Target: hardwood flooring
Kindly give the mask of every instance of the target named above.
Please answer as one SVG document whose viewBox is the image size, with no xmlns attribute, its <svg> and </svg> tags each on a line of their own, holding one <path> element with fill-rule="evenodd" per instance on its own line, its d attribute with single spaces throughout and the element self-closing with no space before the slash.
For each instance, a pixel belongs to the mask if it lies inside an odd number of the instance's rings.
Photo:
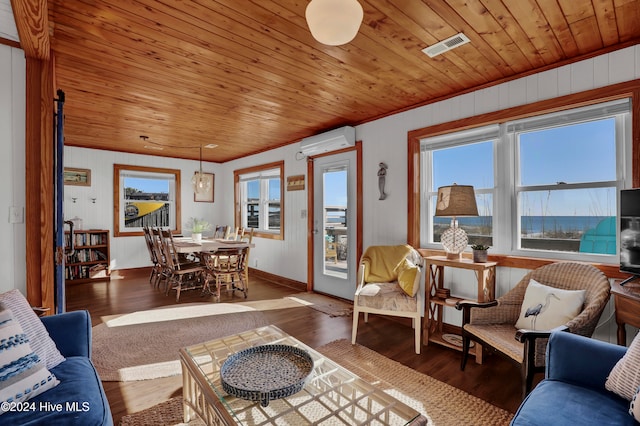
<svg viewBox="0 0 640 426">
<path fill-rule="evenodd" d="M 424 347 L 420 355 L 415 355 L 413 331 L 408 320 L 372 315 L 366 324 L 360 319 L 357 342 L 387 357 L 456 387 L 508 411 L 515 412 L 521 402 L 520 391 L 520 373 L 517 367 L 498 356 L 486 356 L 483 364 L 479 365 L 470 359 L 464 372 L 460 371 L 460 353 L 434 344 Z M 111 282 L 67 285 L 67 311 L 86 309 L 90 312 L 94 326 L 102 322 L 104 316 L 127 313 L 175 304 L 175 292 L 167 296 L 149 285 L 147 268 L 133 270 L 113 271 Z M 351 339 L 352 317 L 332 317 L 307 307 L 296 308 L 264 311 L 270 322 L 312 347 L 317 347 L 338 339 Z M 116 426 L 124 415 L 139 411 L 175 396 L 181 396 L 182 388 L 181 376 L 133 382 L 103 382 Z M 248 300 L 261 300 L 278 299 L 299 292 L 298 289 L 251 277 Z M 186 291 L 181 294 L 180 303 L 214 301 L 210 298 L 200 296 L 199 291 Z M 245 301 L 239 297 L 223 296 L 222 301 L 228 303 Z"/>
</svg>

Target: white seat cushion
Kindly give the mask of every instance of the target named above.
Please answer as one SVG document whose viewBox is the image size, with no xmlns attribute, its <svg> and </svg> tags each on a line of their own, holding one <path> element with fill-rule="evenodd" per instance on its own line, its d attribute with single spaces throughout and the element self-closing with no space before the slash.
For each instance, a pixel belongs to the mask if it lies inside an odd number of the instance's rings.
<svg viewBox="0 0 640 426">
<path fill-rule="evenodd" d="M 396 281 L 387 283 L 367 283 L 355 296 L 355 301 L 358 306 L 366 307 L 383 310 L 394 311 L 414 312 L 417 311 L 417 299 L 409 296 L 402 290 Z"/>
</svg>

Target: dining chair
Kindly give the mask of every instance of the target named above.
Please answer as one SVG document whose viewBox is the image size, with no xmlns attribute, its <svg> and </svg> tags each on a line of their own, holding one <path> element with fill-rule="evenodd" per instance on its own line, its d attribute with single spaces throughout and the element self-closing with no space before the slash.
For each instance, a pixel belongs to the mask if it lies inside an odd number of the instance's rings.
<svg viewBox="0 0 640 426">
<path fill-rule="evenodd" d="M 249 261 L 250 247 L 247 247 L 246 255 L 244 261 L 245 262 L 243 270 L 245 281 L 246 290 L 248 293 L 249 282 L 248 269 Z M 254 228 L 242 228 L 242 236 L 241 240 L 247 242 L 250 246 L 252 243 L 254 231 Z"/>
<path fill-rule="evenodd" d="M 155 250 L 153 246 L 151 231 L 148 226 L 143 226 L 143 232 L 145 240 L 146 245 L 149 252 L 150 259 L 152 263 L 152 268 L 150 272 L 149 280 L 151 285 L 154 285 L 155 279 L 160 272 L 161 266 L 159 261 Z"/>
<path fill-rule="evenodd" d="M 228 237 L 229 229 L 230 227 L 227 225 L 216 225 L 214 232 L 213 238 L 216 239 L 225 239 Z"/>
<path fill-rule="evenodd" d="M 246 262 L 247 248 L 243 247 L 241 248 L 224 250 L 223 252 L 203 253 L 202 256 L 205 267 L 204 272 L 205 276 L 203 289 L 202 290 L 203 294 L 208 293 L 216 296 L 216 302 L 220 302 L 222 289 L 234 295 L 235 291 L 240 291 L 246 299 L 247 297 L 247 287 L 244 272 Z"/>
<path fill-rule="evenodd" d="M 150 227 L 149 229 L 150 241 L 156 260 L 157 258 L 158 265 L 155 276 L 153 278 L 152 284 L 154 288 L 159 288 L 162 282 L 168 280 L 170 273 L 170 269 L 165 258 L 163 245 L 163 241 L 160 228 Z"/>
<path fill-rule="evenodd" d="M 161 230 L 160 232 L 162 239 L 162 246 L 164 250 L 164 256 L 167 264 L 168 278 L 165 294 L 168 295 L 170 290 L 176 289 L 176 301 L 179 301 L 181 291 L 190 289 L 199 288 L 203 281 L 204 266 L 199 262 L 181 262 L 174 244 L 174 241 L 170 230 Z"/>
</svg>

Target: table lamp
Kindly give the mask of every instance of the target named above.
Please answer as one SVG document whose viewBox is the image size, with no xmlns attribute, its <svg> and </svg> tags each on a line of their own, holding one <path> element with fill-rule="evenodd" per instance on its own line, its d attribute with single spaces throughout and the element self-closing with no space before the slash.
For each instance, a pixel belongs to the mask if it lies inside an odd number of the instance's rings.
<svg viewBox="0 0 640 426">
<path fill-rule="evenodd" d="M 453 185 L 440 187 L 438 190 L 435 217 L 452 217 L 451 223 L 450 227 L 443 232 L 441 236 L 441 242 L 446 253 L 448 259 L 459 260 L 468 243 L 467 233 L 459 227 L 456 217 L 463 216 L 478 216 L 475 193 L 472 185 L 458 185 L 454 183 Z"/>
</svg>

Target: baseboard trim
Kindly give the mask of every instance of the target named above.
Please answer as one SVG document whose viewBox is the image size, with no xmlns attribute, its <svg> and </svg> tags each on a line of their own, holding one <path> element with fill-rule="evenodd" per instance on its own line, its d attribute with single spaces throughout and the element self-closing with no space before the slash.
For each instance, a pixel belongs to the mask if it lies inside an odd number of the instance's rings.
<svg viewBox="0 0 640 426">
<path fill-rule="evenodd" d="M 306 292 L 307 288 L 307 284 L 302 282 L 297 281 L 274 274 L 269 273 L 258 269 L 249 268 L 249 276 L 252 276 L 281 285 L 288 287 L 293 288 L 297 290 Z"/>
</svg>

